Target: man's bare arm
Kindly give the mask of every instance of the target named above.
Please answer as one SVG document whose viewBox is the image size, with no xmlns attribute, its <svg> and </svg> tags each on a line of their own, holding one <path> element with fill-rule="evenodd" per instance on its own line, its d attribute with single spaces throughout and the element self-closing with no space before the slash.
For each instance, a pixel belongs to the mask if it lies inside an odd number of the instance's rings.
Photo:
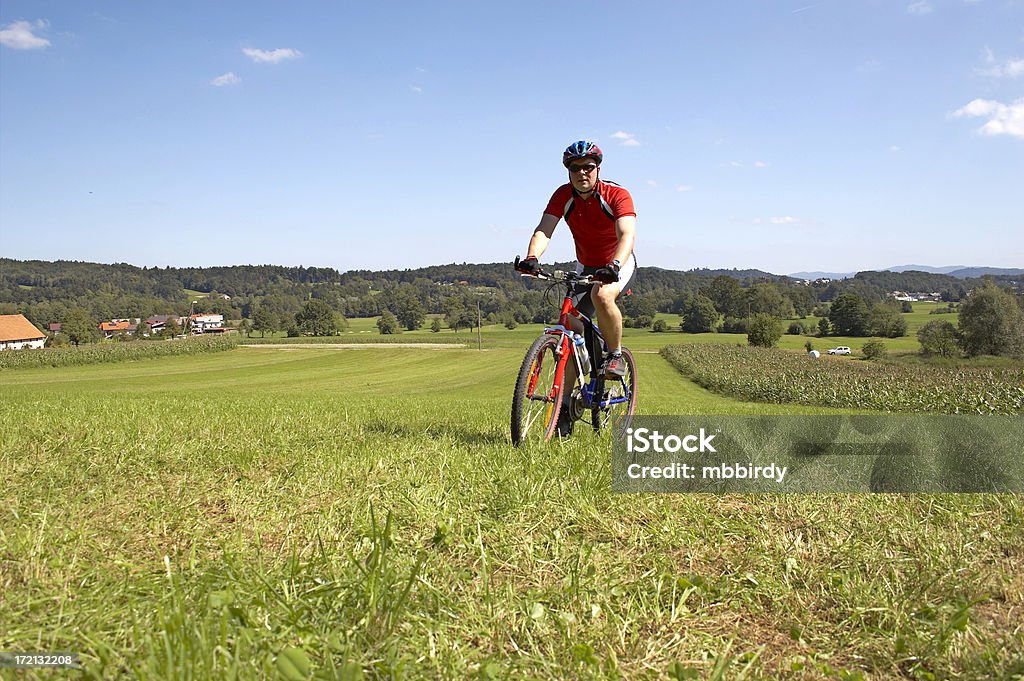
<svg viewBox="0 0 1024 681">
<path fill-rule="evenodd" d="M 616 221 L 616 230 L 618 242 L 614 258 L 624 264 L 632 253 L 635 240 L 635 227 L 636 219 L 634 215 L 620 217 Z"/>
<path fill-rule="evenodd" d="M 527 252 L 527 257 L 535 257 L 538 259 L 542 256 L 548 246 L 554 230 L 560 218 L 555 216 L 544 213 L 532 236 Z"/>
</svg>

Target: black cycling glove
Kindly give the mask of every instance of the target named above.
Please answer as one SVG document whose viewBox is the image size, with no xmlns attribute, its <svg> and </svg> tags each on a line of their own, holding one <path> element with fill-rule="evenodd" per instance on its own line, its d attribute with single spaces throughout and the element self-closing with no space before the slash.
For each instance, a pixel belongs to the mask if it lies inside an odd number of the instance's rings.
<svg viewBox="0 0 1024 681">
<path fill-rule="evenodd" d="M 513 267 L 519 272 L 536 275 L 542 271 L 537 257 L 529 256 L 521 260 L 517 256 Z"/>
<path fill-rule="evenodd" d="M 619 281 L 619 275 L 620 267 L 616 262 L 611 262 L 595 271 L 593 275 L 594 279 L 606 284 L 614 283 Z"/>
</svg>

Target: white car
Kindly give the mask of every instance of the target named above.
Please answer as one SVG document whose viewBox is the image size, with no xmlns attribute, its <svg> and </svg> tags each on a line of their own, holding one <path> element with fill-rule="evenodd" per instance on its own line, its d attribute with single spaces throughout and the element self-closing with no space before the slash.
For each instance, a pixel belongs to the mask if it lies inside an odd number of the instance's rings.
<svg viewBox="0 0 1024 681">
<path fill-rule="evenodd" d="M 827 353 L 830 355 L 847 355 L 851 354 L 851 349 L 846 346 L 840 346 L 828 350 Z"/>
</svg>

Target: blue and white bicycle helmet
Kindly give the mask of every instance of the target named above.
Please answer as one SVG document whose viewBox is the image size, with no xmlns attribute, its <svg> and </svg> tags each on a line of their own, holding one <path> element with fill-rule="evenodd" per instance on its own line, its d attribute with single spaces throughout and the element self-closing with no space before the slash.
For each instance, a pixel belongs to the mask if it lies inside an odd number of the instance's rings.
<svg viewBox="0 0 1024 681">
<path fill-rule="evenodd" d="M 603 159 L 603 154 L 600 148 L 593 142 L 581 140 L 569 145 L 565 150 L 563 154 L 563 165 L 568 168 L 573 161 L 583 159 L 590 158 L 594 159 L 599 166 Z"/>
</svg>

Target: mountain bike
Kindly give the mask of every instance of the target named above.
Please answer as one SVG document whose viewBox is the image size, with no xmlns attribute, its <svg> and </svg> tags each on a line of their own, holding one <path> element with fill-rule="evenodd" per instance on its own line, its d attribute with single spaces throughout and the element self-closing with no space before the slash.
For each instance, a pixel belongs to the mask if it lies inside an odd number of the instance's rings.
<svg viewBox="0 0 1024 681">
<path fill-rule="evenodd" d="M 623 346 L 622 355 L 627 368 L 623 377 L 607 376 L 601 371 L 603 354 L 608 350 L 597 324 L 575 307 L 574 296 L 598 282 L 590 275 L 559 271 L 548 273 L 542 271 L 534 275 L 522 274 L 551 282 L 548 293 L 562 282 L 566 290 L 557 325 L 545 328 L 526 353 L 517 378 L 512 402 L 511 429 L 513 445 L 518 446 L 527 441 L 542 442 L 550 440 L 556 430 L 561 409 L 569 408 L 572 420 L 581 420 L 589 409 L 592 428 L 596 432 L 610 427 L 614 433 L 623 433 L 630 424 L 635 411 L 637 389 L 635 361 L 629 350 Z M 570 361 L 576 365 L 576 382 L 570 386 L 565 385 L 566 367 Z M 584 335 L 574 332 L 570 325 L 570 318 L 580 319 L 584 328 Z M 564 400 L 567 390 L 569 399 Z"/>
</svg>

